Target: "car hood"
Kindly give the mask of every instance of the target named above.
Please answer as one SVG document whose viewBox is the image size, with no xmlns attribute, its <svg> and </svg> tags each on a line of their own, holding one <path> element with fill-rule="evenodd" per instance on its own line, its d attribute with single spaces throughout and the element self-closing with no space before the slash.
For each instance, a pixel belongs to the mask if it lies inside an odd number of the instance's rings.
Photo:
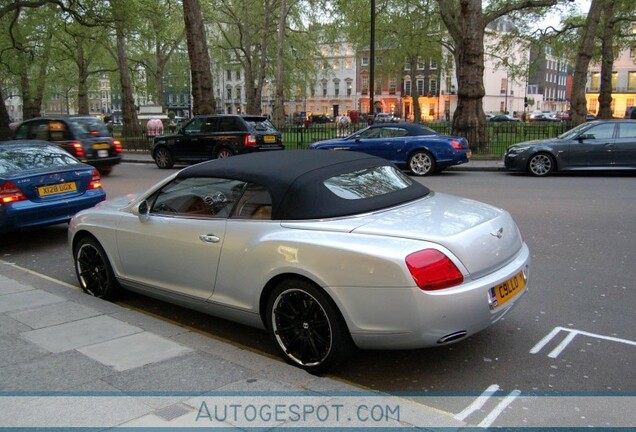
<svg viewBox="0 0 636 432">
<path fill-rule="evenodd" d="M 431 192 L 427 197 L 386 211 L 329 221 L 284 223 L 285 226 L 297 228 L 329 230 L 369 235 L 387 236 L 431 242 L 445 247 L 457 257 L 471 274 L 475 278 L 501 268 L 514 259 L 523 246 L 521 235 L 514 221 L 508 212 L 487 204 L 446 194 Z"/>
<path fill-rule="evenodd" d="M 546 139 L 540 139 L 521 142 L 510 146 L 509 149 L 515 148 L 517 149 L 521 148 L 525 148 L 535 146 L 551 146 L 555 144 L 559 144 L 563 142 L 563 141 L 557 138 L 550 138 Z"/>
<path fill-rule="evenodd" d="M 98 204 L 96 207 L 111 209 L 115 209 L 119 210 L 127 207 L 134 203 L 137 199 L 139 195 L 137 194 L 128 194 L 128 195 L 117 197 L 110 199 L 108 199 Z"/>
<path fill-rule="evenodd" d="M 325 140 L 314 143 L 309 146 L 309 149 L 319 149 L 325 147 L 331 147 L 335 145 L 341 145 L 345 146 L 351 143 L 355 142 L 355 140 L 347 140 L 343 138 L 338 139 L 338 138 L 335 139 Z"/>
</svg>

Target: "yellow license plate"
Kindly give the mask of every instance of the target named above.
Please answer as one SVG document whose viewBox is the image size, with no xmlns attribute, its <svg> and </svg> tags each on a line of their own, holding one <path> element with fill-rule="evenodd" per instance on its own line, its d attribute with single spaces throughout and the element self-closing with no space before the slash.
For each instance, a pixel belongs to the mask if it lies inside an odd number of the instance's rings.
<svg viewBox="0 0 636 432">
<path fill-rule="evenodd" d="M 95 150 L 111 149 L 110 148 L 110 144 L 105 143 L 102 143 L 98 144 L 93 144 L 92 148 Z"/>
<path fill-rule="evenodd" d="M 46 186 L 41 186 L 37 188 L 39 196 L 41 197 L 58 194 L 76 191 L 77 187 L 75 182 L 71 182 L 67 183 L 63 183 L 54 185 Z"/>
<path fill-rule="evenodd" d="M 512 299 L 525 289 L 526 285 L 526 276 L 522 270 L 513 277 L 505 282 L 489 289 L 489 300 L 491 309 L 497 309 Z"/>
<path fill-rule="evenodd" d="M 264 137 L 264 142 L 267 143 L 275 143 L 276 141 L 276 136 L 266 135 Z"/>
</svg>

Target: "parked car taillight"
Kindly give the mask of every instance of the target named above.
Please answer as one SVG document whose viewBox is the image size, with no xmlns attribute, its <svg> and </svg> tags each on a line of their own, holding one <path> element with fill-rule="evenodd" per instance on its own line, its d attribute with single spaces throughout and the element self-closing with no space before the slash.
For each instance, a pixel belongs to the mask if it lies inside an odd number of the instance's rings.
<svg viewBox="0 0 636 432">
<path fill-rule="evenodd" d="M 1 186 L 0 187 L 0 204 L 6 204 L 26 200 L 27 198 L 17 187 L 14 183 L 8 182 Z"/>
<path fill-rule="evenodd" d="M 101 177 L 98 171 L 97 170 L 93 170 L 91 175 L 91 179 L 89 184 L 88 187 L 89 190 L 98 189 L 102 187 Z"/>
<path fill-rule="evenodd" d="M 247 146 L 256 146 L 257 144 L 257 139 L 255 135 L 253 135 L 249 134 L 251 135 L 246 135 L 245 138 L 244 145 Z"/>
<path fill-rule="evenodd" d="M 121 141 L 114 139 L 112 140 L 112 144 L 114 148 L 116 153 L 120 153 L 124 150 L 123 149 Z"/>
<path fill-rule="evenodd" d="M 84 157 L 85 155 L 85 153 L 83 148 L 82 143 L 74 141 L 76 142 L 72 142 L 73 149 L 76 157 Z"/>
<path fill-rule="evenodd" d="M 427 249 L 410 254 L 407 256 L 405 261 L 410 272 L 418 287 L 423 290 L 428 291 L 443 289 L 458 285 L 463 282 L 463 276 L 454 263 L 445 255 L 439 251 L 434 249 Z"/>
<path fill-rule="evenodd" d="M 451 140 L 450 143 L 452 147 L 456 150 L 461 150 L 464 148 L 461 142 L 456 140 Z"/>
</svg>

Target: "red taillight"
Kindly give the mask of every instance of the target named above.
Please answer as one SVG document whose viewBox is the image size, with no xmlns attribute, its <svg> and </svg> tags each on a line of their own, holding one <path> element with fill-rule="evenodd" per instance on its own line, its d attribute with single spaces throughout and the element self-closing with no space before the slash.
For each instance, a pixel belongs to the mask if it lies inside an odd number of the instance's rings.
<svg viewBox="0 0 636 432">
<path fill-rule="evenodd" d="M 19 190 L 15 184 L 11 182 L 8 182 L 1 186 L 0 187 L 0 204 L 7 204 L 20 201 L 27 200 L 27 197 Z"/>
<path fill-rule="evenodd" d="M 73 142 L 72 144 L 75 154 L 76 157 L 84 157 L 85 155 L 85 153 L 81 143 L 79 142 Z"/>
<path fill-rule="evenodd" d="M 257 145 L 257 141 L 256 136 L 252 135 L 246 135 L 245 138 L 244 145 L 247 146 L 255 146 Z"/>
<path fill-rule="evenodd" d="M 90 135 L 95 136 L 99 136 L 100 134 L 101 133 L 97 130 L 92 130 L 88 133 L 90 133 Z"/>
<path fill-rule="evenodd" d="M 463 148 L 462 143 L 459 141 L 455 140 L 451 140 L 450 143 L 452 147 L 456 150 L 462 150 Z"/>
<path fill-rule="evenodd" d="M 124 150 L 123 149 L 121 141 L 117 140 L 112 140 L 112 144 L 114 148 L 116 153 L 120 153 Z"/>
<path fill-rule="evenodd" d="M 101 177 L 98 171 L 97 170 L 93 170 L 90 182 L 88 186 L 89 191 L 90 190 L 94 189 L 98 189 L 102 187 Z"/>
<path fill-rule="evenodd" d="M 419 288 L 426 291 L 438 290 L 458 285 L 463 282 L 463 276 L 459 270 L 451 260 L 445 255 L 439 251 L 434 249 L 428 249 L 416 252 L 407 256 L 405 261 L 411 274 Z"/>
</svg>

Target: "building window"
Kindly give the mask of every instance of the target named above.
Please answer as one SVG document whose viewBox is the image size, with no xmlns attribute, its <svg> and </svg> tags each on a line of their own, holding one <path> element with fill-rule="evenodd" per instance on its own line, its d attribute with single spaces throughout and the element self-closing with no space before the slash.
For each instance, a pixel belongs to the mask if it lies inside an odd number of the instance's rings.
<svg viewBox="0 0 636 432">
<path fill-rule="evenodd" d="M 334 93 L 337 98 L 340 94 L 340 82 L 336 81 L 334 81 Z"/>
<path fill-rule="evenodd" d="M 593 72 L 591 75 L 591 81 L 590 90 L 593 91 L 597 91 L 599 90 L 600 82 L 600 72 Z"/>
<path fill-rule="evenodd" d="M 231 71 L 229 68 L 227 71 L 226 69 L 226 74 L 227 80 L 231 80 Z"/>
<path fill-rule="evenodd" d="M 423 95 L 424 91 L 424 80 L 422 79 L 417 79 L 416 83 L 417 87 L 417 96 L 419 96 Z"/>
<path fill-rule="evenodd" d="M 240 70 L 236 70 L 235 73 L 235 78 L 237 81 L 241 79 L 241 72 Z"/>
<path fill-rule="evenodd" d="M 429 82 L 429 90 L 432 95 L 437 95 L 438 91 L 438 84 L 436 79 L 430 79 Z"/>
<path fill-rule="evenodd" d="M 618 72 L 612 72 L 611 81 L 612 92 L 617 90 L 618 80 Z"/>
<path fill-rule="evenodd" d="M 349 70 L 353 69 L 353 60 L 351 58 L 347 58 L 346 60 L 345 58 L 345 69 Z"/>
<path fill-rule="evenodd" d="M 361 90 L 362 94 L 367 94 L 368 92 L 369 84 L 369 80 L 368 76 L 365 75 L 361 77 Z"/>
<path fill-rule="evenodd" d="M 598 110 L 598 99 L 596 98 L 591 98 L 589 101 L 589 110 L 591 113 L 596 114 Z"/>
<path fill-rule="evenodd" d="M 361 65 L 364 66 L 368 66 L 369 62 L 369 57 L 364 56 L 364 57 L 361 58 Z"/>
<path fill-rule="evenodd" d="M 375 83 L 375 94 L 380 94 L 382 93 L 382 89 L 383 83 L 381 79 L 378 79 Z"/>
<path fill-rule="evenodd" d="M 327 82 L 323 82 L 322 85 L 322 96 L 325 97 L 327 96 L 327 92 L 328 86 Z"/>
<path fill-rule="evenodd" d="M 435 60 L 431 59 L 430 62 L 430 69 L 432 70 L 436 70 L 437 68 L 437 62 Z"/>
<path fill-rule="evenodd" d="M 406 81 L 405 80 L 404 87 L 405 91 L 405 95 L 411 96 L 411 88 L 412 84 L 410 80 Z"/>
<path fill-rule="evenodd" d="M 340 68 L 340 59 L 334 59 L 332 68 L 334 69 L 332 70 L 339 70 Z"/>
<path fill-rule="evenodd" d="M 636 90 L 636 71 L 629 71 L 628 73 L 628 77 L 627 86 L 628 90 L 632 91 Z"/>
<path fill-rule="evenodd" d="M 500 90 L 500 94 L 507 94 L 508 83 L 508 79 L 507 78 L 503 78 L 501 79 Z"/>
<path fill-rule="evenodd" d="M 232 98 L 232 89 L 231 87 L 227 87 L 226 90 L 226 95 L 228 100 L 231 100 Z"/>
<path fill-rule="evenodd" d="M 397 81 L 396 78 L 391 78 L 389 81 L 389 94 L 394 95 L 396 94 Z"/>
<path fill-rule="evenodd" d="M 352 85 L 351 81 L 347 81 L 346 86 L 347 84 L 347 95 L 349 98 L 352 94 Z"/>
<path fill-rule="evenodd" d="M 424 62 L 423 62 L 419 59 L 418 58 L 417 69 L 419 70 L 423 70 L 425 69 L 425 65 Z"/>
</svg>

